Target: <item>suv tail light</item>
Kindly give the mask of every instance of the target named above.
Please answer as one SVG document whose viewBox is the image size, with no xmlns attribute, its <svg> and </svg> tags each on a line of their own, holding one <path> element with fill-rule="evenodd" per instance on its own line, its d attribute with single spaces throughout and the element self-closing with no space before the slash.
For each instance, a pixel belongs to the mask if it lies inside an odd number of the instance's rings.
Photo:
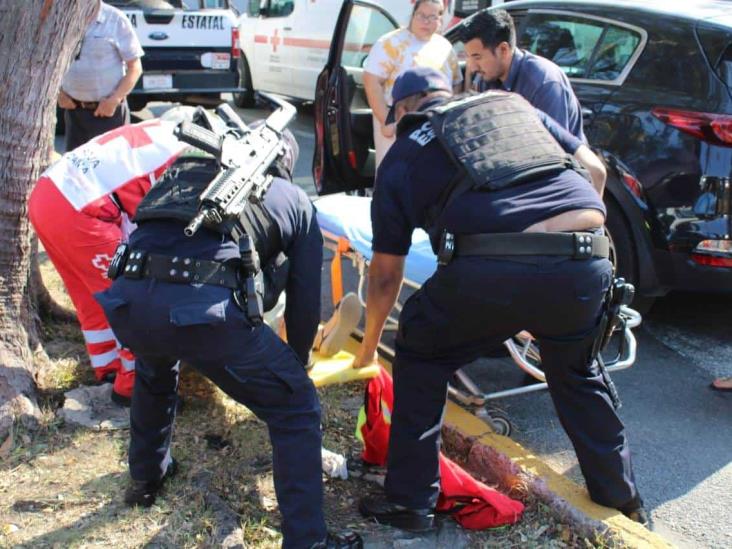
<svg viewBox="0 0 732 549">
<path fill-rule="evenodd" d="M 701 265 L 716 267 L 732 267 L 732 240 L 704 240 L 697 245 L 693 251 L 691 256 L 692 260 Z"/>
<path fill-rule="evenodd" d="M 732 147 L 732 115 L 686 111 L 666 108 L 656 107 L 651 111 L 654 116 L 663 122 L 686 133 L 712 144 Z"/>
<path fill-rule="evenodd" d="M 232 59 L 238 59 L 240 55 L 239 31 L 239 27 L 232 27 L 231 32 L 231 55 Z"/>
</svg>

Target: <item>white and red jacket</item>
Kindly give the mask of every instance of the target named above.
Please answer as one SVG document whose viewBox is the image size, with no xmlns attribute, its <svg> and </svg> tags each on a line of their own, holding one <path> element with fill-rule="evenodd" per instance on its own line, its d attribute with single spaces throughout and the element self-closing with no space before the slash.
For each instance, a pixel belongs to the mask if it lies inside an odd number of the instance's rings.
<svg viewBox="0 0 732 549">
<path fill-rule="evenodd" d="M 64 282 L 75 307 L 96 376 L 99 380 L 111 373 L 116 373 L 114 391 L 125 397 L 131 396 L 134 375 L 134 357 L 119 345 L 93 295 L 109 286 L 106 270 L 118 243 L 127 237 L 131 226 L 129 221 L 134 215 L 140 202 L 155 182 L 187 146 L 173 135 L 175 124 L 169 121 L 153 120 L 112 130 L 65 154 L 40 177 L 29 199 L 30 219 L 43 246 Z"/>
</svg>

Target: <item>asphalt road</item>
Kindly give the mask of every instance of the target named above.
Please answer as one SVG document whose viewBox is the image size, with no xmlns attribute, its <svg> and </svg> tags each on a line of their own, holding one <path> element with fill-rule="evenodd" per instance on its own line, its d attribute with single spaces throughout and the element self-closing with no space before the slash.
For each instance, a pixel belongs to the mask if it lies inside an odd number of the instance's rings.
<svg viewBox="0 0 732 549">
<path fill-rule="evenodd" d="M 637 361 L 631 369 L 614 374 L 614 379 L 624 404 L 620 413 L 628 428 L 638 484 L 659 533 L 679 547 L 732 547 L 732 393 L 721 394 L 709 389 L 709 382 L 717 375 L 732 375 L 732 296 L 676 294 L 660 299 L 635 332 L 639 342 Z M 507 412 L 515 429 L 512 438 L 531 450 L 557 470 L 579 482 L 583 482 L 571 445 L 557 420 L 547 392 L 540 392 L 493 401 L 492 405 Z M 300 156 L 295 168 L 295 182 L 310 194 L 315 194 L 311 173 L 312 152 L 314 144 L 312 106 L 300 105 L 297 120 L 290 126 L 300 145 Z M 488 359 L 469 366 L 468 370 L 485 392 L 520 386 L 524 374 L 508 359 Z M 267 115 L 257 110 L 239 110 L 247 122 Z M 167 107 L 162 103 L 142 113 L 145 118 Z"/>
</svg>

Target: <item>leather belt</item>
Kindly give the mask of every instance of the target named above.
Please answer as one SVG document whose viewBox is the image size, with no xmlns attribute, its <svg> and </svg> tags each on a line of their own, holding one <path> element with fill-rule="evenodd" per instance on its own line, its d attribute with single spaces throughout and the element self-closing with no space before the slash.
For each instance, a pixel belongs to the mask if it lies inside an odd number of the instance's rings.
<svg viewBox="0 0 732 549">
<path fill-rule="evenodd" d="M 166 282 L 186 284 L 210 284 L 235 289 L 241 288 L 238 272 L 238 261 L 234 260 L 225 262 L 211 261 L 179 256 L 170 256 L 131 250 L 128 255 L 125 266 L 121 273 L 124 277 L 132 279 L 152 278 Z"/>
<path fill-rule="evenodd" d="M 97 101 L 88 102 L 82 101 L 77 100 L 72 98 L 77 108 L 81 108 L 87 110 L 95 110 L 98 108 L 99 102 Z"/>
<path fill-rule="evenodd" d="M 453 256 L 529 256 L 533 255 L 566 256 L 575 259 L 588 259 L 594 257 L 609 258 L 609 241 L 607 237 L 584 232 L 574 232 L 572 233 L 494 233 L 455 235 L 452 244 L 444 236 L 441 249 L 453 247 Z"/>
</svg>

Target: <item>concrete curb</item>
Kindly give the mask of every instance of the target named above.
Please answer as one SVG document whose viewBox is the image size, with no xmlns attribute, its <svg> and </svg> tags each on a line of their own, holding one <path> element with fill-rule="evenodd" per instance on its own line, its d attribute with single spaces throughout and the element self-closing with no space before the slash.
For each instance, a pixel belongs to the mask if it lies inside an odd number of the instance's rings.
<svg viewBox="0 0 732 549">
<path fill-rule="evenodd" d="M 641 548 L 665 548 L 673 546 L 659 536 L 627 518 L 616 510 L 599 505 L 591 501 L 585 489 L 552 469 L 544 462 L 508 437 L 495 434 L 488 424 L 451 402 L 447 406 L 445 423 L 443 429 L 443 445 L 473 474 L 488 483 L 508 492 L 518 489 L 544 503 L 557 518 L 571 525 L 579 535 L 592 539 L 596 537 L 616 537 L 629 546 Z"/>
</svg>

